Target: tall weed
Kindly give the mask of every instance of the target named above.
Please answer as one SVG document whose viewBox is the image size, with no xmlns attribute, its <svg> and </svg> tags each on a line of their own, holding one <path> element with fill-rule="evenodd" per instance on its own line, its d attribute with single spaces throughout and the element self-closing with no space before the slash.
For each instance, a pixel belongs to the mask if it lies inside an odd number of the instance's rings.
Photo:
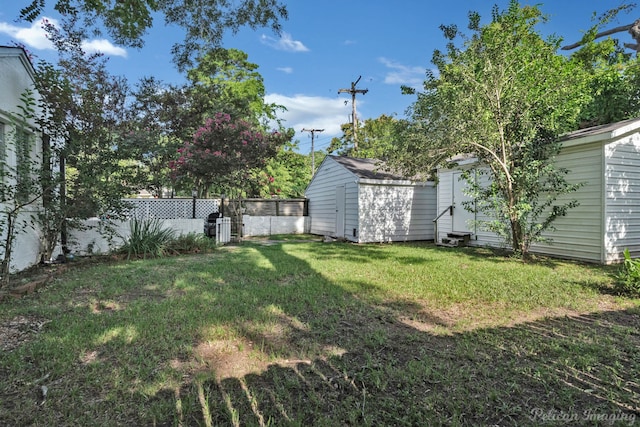
<svg viewBox="0 0 640 427">
<path fill-rule="evenodd" d="M 625 248 L 624 253 L 624 262 L 620 271 L 617 276 L 617 280 L 615 285 L 616 291 L 622 294 L 633 296 L 640 296 L 640 259 L 632 259 L 629 250 Z"/>
</svg>

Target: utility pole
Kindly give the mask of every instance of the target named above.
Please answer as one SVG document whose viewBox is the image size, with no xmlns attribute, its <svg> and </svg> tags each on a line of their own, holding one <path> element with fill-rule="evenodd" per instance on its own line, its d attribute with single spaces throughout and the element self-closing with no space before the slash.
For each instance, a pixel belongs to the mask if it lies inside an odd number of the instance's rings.
<svg viewBox="0 0 640 427">
<path fill-rule="evenodd" d="M 304 132 L 310 132 L 311 134 L 311 149 L 312 163 L 311 167 L 312 177 L 315 173 L 315 158 L 314 141 L 315 133 L 318 132 L 322 132 L 325 130 L 323 129 L 307 129 L 305 128 L 301 130 Z"/>
<path fill-rule="evenodd" d="M 356 102 L 356 94 L 360 93 L 364 95 L 368 92 L 368 89 L 356 89 L 356 84 L 360 81 L 361 77 L 360 75 L 357 80 L 351 83 L 351 89 L 339 89 L 338 93 L 350 93 L 352 97 L 352 120 L 353 132 L 354 148 L 354 152 L 356 152 L 358 148 L 357 143 L 357 127 Z"/>
</svg>

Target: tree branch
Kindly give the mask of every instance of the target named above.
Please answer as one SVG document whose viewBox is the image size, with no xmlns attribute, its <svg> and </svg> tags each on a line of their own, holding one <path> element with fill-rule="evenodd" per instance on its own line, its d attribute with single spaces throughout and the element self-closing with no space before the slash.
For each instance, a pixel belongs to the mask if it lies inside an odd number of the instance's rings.
<svg viewBox="0 0 640 427">
<path fill-rule="evenodd" d="M 634 24 L 635 23 L 625 25 L 613 28 L 596 34 L 593 40 L 613 34 L 621 32 L 630 30 Z M 564 50 L 571 50 L 579 47 L 585 44 L 584 40 L 570 45 L 564 46 L 560 49 Z"/>
</svg>

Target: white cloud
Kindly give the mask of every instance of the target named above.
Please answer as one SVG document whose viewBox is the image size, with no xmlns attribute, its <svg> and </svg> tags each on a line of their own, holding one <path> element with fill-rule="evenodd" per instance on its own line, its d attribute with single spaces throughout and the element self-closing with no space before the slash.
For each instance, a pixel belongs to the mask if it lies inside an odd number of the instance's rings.
<svg viewBox="0 0 640 427">
<path fill-rule="evenodd" d="M 384 83 L 395 85 L 405 85 L 415 87 L 420 87 L 425 78 L 426 69 L 419 66 L 406 66 L 383 57 L 378 60 L 389 69 L 390 69 L 385 76 Z"/>
<path fill-rule="evenodd" d="M 0 33 L 6 34 L 17 42 L 24 44 L 27 47 L 38 50 L 54 50 L 55 48 L 52 42 L 48 39 L 47 34 L 43 27 L 43 21 L 47 21 L 54 26 L 59 26 L 58 20 L 45 17 L 38 21 L 33 23 L 28 28 L 20 27 L 4 22 L 0 22 Z M 82 46 L 88 53 L 100 52 L 109 55 L 126 57 L 127 53 L 125 49 L 114 45 L 107 40 L 101 39 L 83 41 Z"/>
<path fill-rule="evenodd" d="M 127 51 L 121 47 L 113 45 L 112 43 L 107 40 L 103 39 L 95 39 L 90 41 L 84 41 L 82 44 L 82 48 L 88 53 L 93 53 L 98 52 L 102 53 L 106 55 L 116 56 L 127 57 Z"/>
<path fill-rule="evenodd" d="M 291 35 L 287 33 L 282 33 L 281 39 L 277 39 L 264 35 L 262 35 L 260 39 L 262 43 L 275 49 L 280 50 L 292 52 L 306 52 L 310 50 L 301 42 L 296 40 L 293 40 Z"/>
<path fill-rule="evenodd" d="M 284 72 L 286 74 L 292 74 L 293 72 L 293 68 L 291 67 L 278 67 L 277 70 L 280 71 Z"/>
<path fill-rule="evenodd" d="M 42 27 L 42 20 L 37 22 L 32 23 L 29 28 L 24 28 L 9 24 L 5 22 L 0 22 L 0 33 L 6 34 L 11 37 L 17 42 L 21 43 L 29 47 L 40 50 L 49 50 L 54 49 L 53 43 L 47 38 L 45 30 Z M 57 21 L 52 19 L 48 19 L 53 25 L 57 25 Z"/>
<path fill-rule="evenodd" d="M 288 110 L 280 113 L 279 117 L 285 120 L 284 126 L 292 128 L 300 135 L 303 128 L 310 129 L 324 129 L 322 136 L 324 138 L 341 135 L 341 124 L 349 122 L 351 110 L 351 106 L 345 106 L 344 99 L 336 98 L 331 98 L 298 94 L 293 96 L 288 96 L 280 94 L 270 94 L 265 97 L 266 102 L 285 106 Z"/>
</svg>

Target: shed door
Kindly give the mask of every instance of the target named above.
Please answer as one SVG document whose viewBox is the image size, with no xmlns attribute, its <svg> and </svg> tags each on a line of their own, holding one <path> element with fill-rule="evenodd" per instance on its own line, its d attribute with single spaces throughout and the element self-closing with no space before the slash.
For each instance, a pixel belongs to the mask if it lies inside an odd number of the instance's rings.
<svg viewBox="0 0 640 427">
<path fill-rule="evenodd" d="M 462 177 L 462 172 L 455 172 L 452 174 L 453 184 L 452 182 L 453 190 L 453 199 L 452 203 L 453 207 L 452 230 L 454 232 L 472 232 L 471 220 L 474 220 L 474 213 L 465 209 L 463 202 L 472 200 L 472 198 L 465 194 L 463 190 L 467 187 L 467 183 Z"/>
<path fill-rule="evenodd" d="M 345 221 L 345 186 L 336 186 L 336 204 L 335 202 L 336 209 L 336 237 L 344 237 Z"/>
</svg>

